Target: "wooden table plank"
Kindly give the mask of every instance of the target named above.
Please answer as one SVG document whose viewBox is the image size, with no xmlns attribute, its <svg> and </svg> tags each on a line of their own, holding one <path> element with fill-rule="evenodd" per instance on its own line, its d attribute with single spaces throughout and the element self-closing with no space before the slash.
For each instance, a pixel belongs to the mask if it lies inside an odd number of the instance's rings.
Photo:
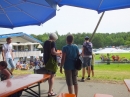
<svg viewBox="0 0 130 97">
<path fill-rule="evenodd" d="M 129 92 L 130 92 L 130 79 L 124 79 L 124 82 L 126 86 L 127 87 Z"/>
<path fill-rule="evenodd" d="M 39 82 L 42 82 L 50 77 L 50 75 L 42 74 L 30 74 L 26 75 L 15 77 L 14 78 L 3 81 L 0 82 L 0 88 L 1 86 L 0 93 L 0 97 L 5 97 L 15 93 L 26 88 Z"/>
</svg>

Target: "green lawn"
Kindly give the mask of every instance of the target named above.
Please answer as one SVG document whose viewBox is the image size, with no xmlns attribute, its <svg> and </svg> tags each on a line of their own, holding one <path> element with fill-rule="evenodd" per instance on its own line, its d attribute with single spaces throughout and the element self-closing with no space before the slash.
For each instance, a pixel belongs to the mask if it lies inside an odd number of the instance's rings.
<svg viewBox="0 0 130 97">
<path fill-rule="evenodd" d="M 110 54 L 110 59 L 112 55 L 119 55 L 121 59 L 123 57 L 124 57 L 130 60 L 130 53 L 117 53 L 119 54 L 115 53 L 111 53 L 113 54 Z M 97 54 L 99 55 L 95 55 L 95 60 L 102 60 L 100 58 L 101 54 Z M 102 54 L 106 56 L 108 55 L 106 54 Z"/>
<path fill-rule="evenodd" d="M 123 79 L 130 79 L 130 64 L 122 64 L 118 63 L 120 64 L 112 64 L 108 65 L 104 64 L 95 65 L 95 75 L 94 79 L 97 80 L 112 81 L 123 81 Z"/>
<path fill-rule="evenodd" d="M 95 76 L 91 79 L 94 81 L 101 81 L 99 82 L 103 81 L 116 82 L 123 82 L 123 79 L 130 79 L 130 64 L 120 63 L 111 63 L 110 65 L 104 64 L 95 64 L 94 68 Z M 14 73 L 15 76 L 26 74 L 32 74 L 33 72 L 33 70 L 15 70 Z M 130 59 L 130 54 L 128 53 L 122 53 L 120 54 L 110 54 L 110 56 L 115 55 L 119 55 L 121 57 L 127 57 L 125 58 Z M 64 74 L 60 74 L 59 70 L 58 69 L 56 76 L 58 78 L 64 78 Z M 95 60 L 100 60 L 100 56 L 101 54 L 97 55 L 95 55 Z M 78 76 L 79 80 L 81 77 L 82 73 L 83 72 L 79 71 Z"/>
<path fill-rule="evenodd" d="M 130 79 L 130 64 L 124 64 L 121 63 L 117 64 L 109 64 L 111 65 L 103 64 L 96 64 L 94 67 L 95 76 L 91 79 L 94 81 L 98 81 L 102 82 L 100 81 L 115 82 L 123 82 L 123 79 Z M 34 72 L 31 70 L 15 70 L 14 73 L 16 75 L 31 74 Z M 59 78 L 64 78 L 64 74 L 60 74 L 59 70 L 58 69 L 56 77 Z M 81 77 L 81 73 L 82 75 L 81 71 L 79 71 L 78 76 L 80 79 Z"/>
<path fill-rule="evenodd" d="M 14 70 L 13 74 L 16 76 L 21 75 L 29 74 L 33 74 L 33 71 L 31 70 Z"/>
<path fill-rule="evenodd" d="M 97 81 L 105 81 L 118 82 L 122 82 L 124 78 L 125 79 L 130 79 L 130 64 L 109 64 L 111 65 L 103 64 L 96 64 L 94 67 L 95 76 L 92 78 L 92 80 Z M 57 77 L 64 77 L 64 75 L 59 73 L 58 71 L 57 73 Z M 79 77 L 80 79 L 82 75 L 82 71 L 79 71 L 78 75 Z"/>
</svg>

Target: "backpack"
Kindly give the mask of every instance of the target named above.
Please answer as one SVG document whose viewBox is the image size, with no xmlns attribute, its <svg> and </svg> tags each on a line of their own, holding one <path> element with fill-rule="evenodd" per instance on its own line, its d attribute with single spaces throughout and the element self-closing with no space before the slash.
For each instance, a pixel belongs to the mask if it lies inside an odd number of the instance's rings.
<svg viewBox="0 0 130 97">
<path fill-rule="evenodd" d="M 92 55 L 92 47 L 90 42 L 86 42 L 84 46 L 84 54 L 87 55 Z"/>
</svg>

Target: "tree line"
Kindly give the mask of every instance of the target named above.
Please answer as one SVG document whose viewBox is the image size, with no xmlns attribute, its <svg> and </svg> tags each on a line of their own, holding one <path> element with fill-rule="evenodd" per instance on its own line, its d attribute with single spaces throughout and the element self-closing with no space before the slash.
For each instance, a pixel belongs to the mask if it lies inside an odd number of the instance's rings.
<svg viewBox="0 0 130 97">
<path fill-rule="evenodd" d="M 93 43 L 93 47 L 96 48 L 102 48 L 108 46 L 108 47 L 111 46 L 121 46 L 130 47 L 130 32 L 119 32 L 117 33 L 95 33 L 95 34 L 92 40 L 90 41 Z M 81 45 L 83 44 L 85 36 L 87 36 L 91 37 L 92 33 L 88 33 L 82 32 L 84 33 L 78 33 L 74 34 L 72 33 L 68 33 L 64 35 L 59 35 L 57 31 L 56 33 L 58 36 L 58 40 L 56 42 L 57 49 L 62 49 L 63 46 L 66 45 L 66 37 L 68 34 L 72 34 L 74 37 L 74 44 Z M 37 35 L 33 34 L 30 35 L 37 39 L 43 42 L 47 40 L 48 38 L 48 33 L 44 33 L 44 34 Z"/>
</svg>

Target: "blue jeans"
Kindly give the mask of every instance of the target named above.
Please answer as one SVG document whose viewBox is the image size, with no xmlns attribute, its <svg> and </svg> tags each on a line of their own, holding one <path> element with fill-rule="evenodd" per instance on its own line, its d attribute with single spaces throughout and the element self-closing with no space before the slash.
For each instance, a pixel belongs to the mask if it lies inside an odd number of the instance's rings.
<svg viewBox="0 0 130 97">
<path fill-rule="evenodd" d="M 15 67 L 14 62 L 12 58 L 7 58 L 6 61 L 8 65 L 7 68 L 12 69 L 16 68 Z"/>
</svg>

